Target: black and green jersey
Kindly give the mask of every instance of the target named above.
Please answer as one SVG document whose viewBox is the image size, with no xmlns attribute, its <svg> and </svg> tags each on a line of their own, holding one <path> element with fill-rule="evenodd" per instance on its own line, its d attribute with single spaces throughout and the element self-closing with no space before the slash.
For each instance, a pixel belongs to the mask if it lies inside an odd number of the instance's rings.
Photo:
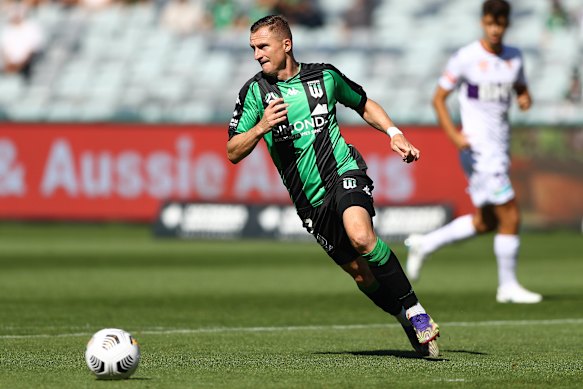
<svg viewBox="0 0 583 389">
<path fill-rule="evenodd" d="M 319 206 L 344 172 L 358 168 L 357 160 L 341 135 L 336 118 L 336 102 L 359 111 L 363 108 L 367 98 L 363 88 L 350 80 L 334 67 L 328 64 L 300 64 L 300 72 L 286 81 L 279 81 L 260 72 L 247 82 L 240 91 L 229 127 L 229 138 L 249 130 L 259 122 L 268 103 L 274 99 L 281 97 L 289 104 L 287 120 L 263 136 L 269 151 L 295 206 L 299 209 Z"/>
</svg>

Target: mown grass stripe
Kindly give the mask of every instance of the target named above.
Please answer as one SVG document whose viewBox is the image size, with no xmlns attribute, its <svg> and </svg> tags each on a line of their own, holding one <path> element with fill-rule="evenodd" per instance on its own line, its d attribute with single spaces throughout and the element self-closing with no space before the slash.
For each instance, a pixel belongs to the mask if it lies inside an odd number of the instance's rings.
<svg viewBox="0 0 583 389">
<path fill-rule="evenodd" d="M 257 333 L 261 332 L 310 331 L 347 330 L 369 329 L 398 327 L 401 325 L 396 323 L 394 324 L 364 324 L 342 325 L 288 326 L 256 327 L 218 327 L 191 329 L 168 329 L 162 328 L 147 330 L 139 330 L 133 332 L 137 334 L 154 335 L 177 334 L 231 333 Z M 502 320 L 486 321 L 464 322 L 439 322 L 441 328 L 452 327 L 473 327 L 478 326 L 483 327 L 510 326 L 547 325 L 583 324 L 583 318 L 566 318 L 562 319 L 534 320 Z M 92 333 L 84 332 L 75 332 L 73 333 L 50 334 L 10 335 L 0 335 L 0 339 L 50 338 L 55 337 L 73 337 L 90 336 Z"/>
</svg>

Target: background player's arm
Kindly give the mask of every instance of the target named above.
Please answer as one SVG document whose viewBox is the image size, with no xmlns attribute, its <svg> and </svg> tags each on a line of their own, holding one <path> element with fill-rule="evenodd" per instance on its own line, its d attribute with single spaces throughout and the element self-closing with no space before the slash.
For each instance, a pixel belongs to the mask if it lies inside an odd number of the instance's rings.
<svg viewBox="0 0 583 389">
<path fill-rule="evenodd" d="M 369 99 L 368 98 L 360 113 L 363 119 L 374 128 L 386 134 L 386 130 L 390 127 L 394 127 L 395 125 L 386 112 L 380 105 L 373 100 Z M 408 163 L 419 159 L 420 155 L 420 151 L 411 144 L 401 133 L 391 138 L 391 149 L 402 157 Z"/>
<path fill-rule="evenodd" d="M 259 122 L 248 131 L 234 136 L 227 142 L 227 155 L 229 160 L 235 164 L 239 162 L 252 152 L 255 147 L 260 140 L 267 132 L 271 131 L 272 127 L 285 120 L 287 113 L 287 107 L 289 104 L 284 103 L 282 97 L 271 101 L 265 109 L 263 116 Z"/>
<path fill-rule="evenodd" d="M 439 124 L 446 134 L 458 149 L 464 149 L 470 147 L 469 143 L 465 137 L 457 128 L 454 124 L 446 104 L 446 101 L 452 90 L 447 90 L 440 86 L 438 86 L 433 98 L 433 106 L 437 116 Z"/>
<path fill-rule="evenodd" d="M 527 86 L 523 84 L 520 84 L 515 86 L 515 90 L 517 94 L 517 102 L 520 109 L 524 111 L 528 110 L 531 106 L 532 104 L 532 100 L 529 92 Z"/>
</svg>

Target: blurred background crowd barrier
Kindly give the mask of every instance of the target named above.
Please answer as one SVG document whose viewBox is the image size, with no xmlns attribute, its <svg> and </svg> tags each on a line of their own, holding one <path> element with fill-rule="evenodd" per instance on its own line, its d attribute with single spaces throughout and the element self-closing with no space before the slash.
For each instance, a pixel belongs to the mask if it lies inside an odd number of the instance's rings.
<svg viewBox="0 0 583 389">
<path fill-rule="evenodd" d="M 24 2 L 0 1 L 0 219 L 154 220 L 159 203 L 170 198 L 204 201 L 283 204 L 290 201 L 270 166 L 250 197 L 237 197 L 236 176 L 253 173 L 227 164 L 224 154 L 227 126 L 239 88 L 259 70 L 248 44 L 248 26 L 261 16 L 273 13 L 286 14 L 292 25 L 296 55 L 301 62 L 329 62 L 364 87 L 370 97 L 381 103 L 400 126 L 411 131 L 411 138 L 422 146 L 425 160 L 438 161 L 401 169 L 394 166 L 375 135 L 358 136 L 363 122 L 353 111 L 338 109 L 339 123 L 354 126 L 345 132 L 363 150 L 376 178 L 375 200 L 380 204 L 448 204 L 456 215 L 471 209 L 455 152 L 437 127 L 430 100 L 447 59 L 456 49 L 480 37 L 480 0 L 153 0 L 149 1 L 117 0 L 32 0 Z M 513 14 L 506 42 L 523 49 L 527 76 L 535 104 L 527 113 L 513 107 L 510 118 L 515 127 L 513 141 L 513 174 L 528 226 L 580 225 L 583 214 L 583 107 L 580 76 L 583 48 L 583 4 L 578 0 L 512 0 Z M 260 166 L 271 164 L 262 151 L 246 165 Z M 390 185 L 390 174 L 404 174 L 409 180 Z M 455 97 L 448 100 L 455 118 L 458 114 Z"/>
</svg>

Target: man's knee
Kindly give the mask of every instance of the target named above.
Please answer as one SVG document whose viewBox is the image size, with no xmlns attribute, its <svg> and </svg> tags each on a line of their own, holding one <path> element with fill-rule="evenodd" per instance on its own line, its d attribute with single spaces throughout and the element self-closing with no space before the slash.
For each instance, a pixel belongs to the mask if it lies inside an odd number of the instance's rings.
<svg viewBox="0 0 583 389">
<path fill-rule="evenodd" d="M 499 224 L 499 221 L 495 212 L 492 206 L 487 206 L 478 210 L 474 217 L 474 227 L 478 233 L 485 233 L 493 231 L 497 229 Z"/>
<path fill-rule="evenodd" d="M 361 230 L 353 231 L 349 238 L 352 245 L 358 253 L 363 254 L 372 251 L 376 242 L 376 236 L 370 231 L 362 229 Z"/>
<path fill-rule="evenodd" d="M 359 254 L 363 254 L 372 251 L 376 243 L 376 236 L 373 230 L 370 216 L 368 212 L 365 208 L 358 206 L 352 206 L 345 210 L 342 216 L 345 230 L 351 244 Z"/>
<path fill-rule="evenodd" d="M 490 232 L 496 230 L 498 226 L 498 222 L 495 220 L 486 221 L 482 220 L 478 220 L 480 221 L 474 222 L 474 226 L 477 232 L 480 233 L 485 233 Z"/>
</svg>

